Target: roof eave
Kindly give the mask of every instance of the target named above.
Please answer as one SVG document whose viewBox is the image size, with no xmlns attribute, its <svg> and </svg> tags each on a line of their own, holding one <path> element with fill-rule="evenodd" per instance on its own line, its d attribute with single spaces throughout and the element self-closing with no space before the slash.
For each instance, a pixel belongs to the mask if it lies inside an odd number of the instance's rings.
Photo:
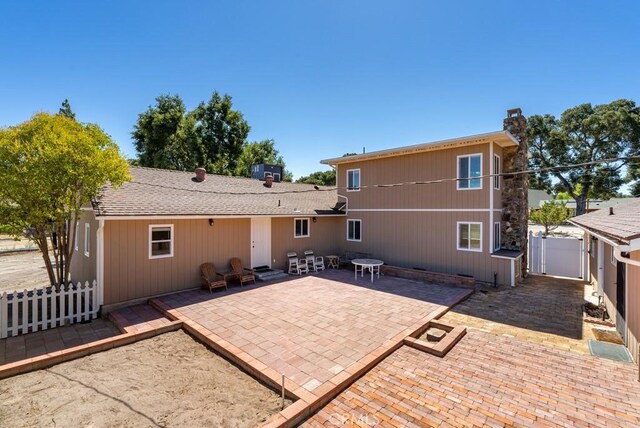
<svg viewBox="0 0 640 428">
<path fill-rule="evenodd" d="M 367 160 L 405 155 L 430 151 L 441 150 L 458 146 L 471 145 L 487 143 L 492 141 L 497 142 L 502 146 L 518 146 L 519 142 L 509 131 L 495 131 L 493 132 L 449 139 L 383 150 L 357 155 L 321 160 L 320 163 L 332 166 L 345 163 L 349 163 Z"/>
</svg>

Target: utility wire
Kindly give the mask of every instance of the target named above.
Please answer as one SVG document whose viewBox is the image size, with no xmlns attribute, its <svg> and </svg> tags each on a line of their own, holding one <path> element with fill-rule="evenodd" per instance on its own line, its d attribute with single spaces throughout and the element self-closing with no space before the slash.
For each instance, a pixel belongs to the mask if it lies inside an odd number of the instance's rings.
<svg viewBox="0 0 640 428">
<path fill-rule="evenodd" d="M 364 186 L 359 186 L 358 189 L 377 188 L 390 188 L 411 185 L 419 185 L 438 184 L 450 182 L 465 181 L 496 177 L 512 177 L 517 175 L 530 174 L 560 170 L 564 170 L 606 163 L 629 160 L 640 160 L 640 156 L 626 156 L 573 164 L 561 166 L 546 167 L 513 172 L 504 172 L 497 174 L 488 174 L 466 178 L 449 178 L 421 181 L 415 181 L 384 184 L 376 184 Z M 330 192 L 338 190 L 351 190 L 351 188 L 334 186 L 330 187 L 319 187 L 315 185 L 313 189 L 258 192 L 238 192 L 196 189 L 192 189 L 141 182 L 131 182 L 130 184 L 161 188 L 166 189 L 183 191 L 206 194 L 225 195 L 259 195 L 263 196 L 272 195 L 298 194 L 324 192 Z"/>
</svg>

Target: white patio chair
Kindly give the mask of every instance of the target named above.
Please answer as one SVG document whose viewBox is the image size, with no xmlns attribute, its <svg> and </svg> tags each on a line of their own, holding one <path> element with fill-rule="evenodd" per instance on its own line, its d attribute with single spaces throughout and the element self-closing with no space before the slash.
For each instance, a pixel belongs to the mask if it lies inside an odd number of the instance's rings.
<svg viewBox="0 0 640 428">
<path fill-rule="evenodd" d="M 289 252 L 288 254 L 287 252 L 288 262 L 288 273 L 291 274 L 299 275 L 300 274 L 299 265 L 299 261 L 297 257 L 297 253 L 293 252 Z"/>
<path fill-rule="evenodd" d="M 316 271 L 316 266 L 315 261 L 314 254 L 313 250 L 305 250 L 304 252 L 306 263 L 308 267 L 308 270 Z"/>
<path fill-rule="evenodd" d="M 303 273 L 308 274 L 309 272 L 309 268 L 307 263 L 307 259 L 299 259 L 298 264 L 298 274 L 302 274 Z"/>
<path fill-rule="evenodd" d="M 315 271 L 320 271 L 325 270 L 324 258 L 321 256 L 316 256 L 314 262 L 314 267 Z"/>
</svg>

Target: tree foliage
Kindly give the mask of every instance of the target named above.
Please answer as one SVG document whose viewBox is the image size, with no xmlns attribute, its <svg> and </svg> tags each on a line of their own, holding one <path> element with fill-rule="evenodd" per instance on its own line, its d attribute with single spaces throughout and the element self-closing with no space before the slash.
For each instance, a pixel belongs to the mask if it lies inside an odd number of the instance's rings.
<svg viewBox="0 0 640 428">
<path fill-rule="evenodd" d="M 73 120 L 77 119 L 75 114 L 72 110 L 69 102 L 66 98 L 62 103 L 61 108 L 60 106 L 58 114 L 69 118 Z"/>
<path fill-rule="evenodd" d="M 640 110 L 633 101 L 621 99 L 608 104 L 599 105 L 583 104 L 567 110 L 557 119 L 551 115 L 536 115 L 528 118 L 528 136 L 530 157 L 530 168 L 535 169 L 586 163 L 608 159 L 638 155 L 640 151 Z M 594 197 L 607 199 L 615 195 L 617 190 L 625 182 L 622 172 L 630 160 L 622 160 L 582 166 L 574 168 L 537 172 L 532 178 L 532 186 L 551 191 L 554 186 L 552 178 L 557 180 L 557 190 L 566 191 L 576 202 L 577 215 L 585 213 L 587 197 Z"/>
<path fill-rule="evenodd" d="M 566 202 L 556 201 L 550 201 L 543 204 L 540 209 L 533 210 L 530 215 L 531 220 L 536 223 L 544 226 L 545 230 L 544 234 L 548 235 L 550 231 L 554 230 L 560 225 L 566 221 L 570 216 L 566 206 Z"/>
<path fill-rule="evenodd" d="M 336 175 L 335 170 L 331 169 L 326 171 L 317 171 L 312 173 L 308 176 L 304 176 L 299 178 L 296 182 L 299 183 L 303 183 L 319 185 L 334 186 L 336 185 Z"/>
<path fill-rule="evenodd" d="M 262 163 L 275 165 L 279 165 L 283 167 L 283 181 L 292 181 L 292 174 L 285 169 L 285 163 L 283 158 L 275 147 L 275 142 L 272 140 L 261 140 L 263 141 L 247 143 L 244 147 L 237 161 L 235 175 L 239 176 L 250 177 L 252 165 Z"/>
<path fill-rule="evenodd" d="M 17 235 L 28 229 L 30 238 L 36 243 L 42 252 L 51 284 L 61 284 L 69 282 L 69 267 L 74 252 L 75 224 L 82 207 L 96 197 L 100 188 L 107 182 L 116 187 L 129 179 L 127 162 L 120 155 L 117 145 L 96 124 L 82 124 L 63 114 L 38 113 L 29 120 L 16 126 L 0 129 L 0 196 L 0 219 Z M 53 252 L 54 264 L 51 260 L 50 247 Z M 54 245 L 53 239 L 54 233 L 58 237 Z"/>
<path fill-rule="evenodd" d="M 151 167 L 186 171 L 190 171 L 198 167 L 203 167 L 212 173 L 234 175 L 238 169 L 238 162 L 246 145 L 250 127 L 240 112 L 233 109 L 231 96 L 214 92 L 207 103 L 200 103 L 193 111 L 188 111 L 182 99 L 176 95 L 162 95 L 156 98 L 156 104 L 140 114 L 132 132 L 135 147 L 138 154 L 139 165 Z"/>
</svg>

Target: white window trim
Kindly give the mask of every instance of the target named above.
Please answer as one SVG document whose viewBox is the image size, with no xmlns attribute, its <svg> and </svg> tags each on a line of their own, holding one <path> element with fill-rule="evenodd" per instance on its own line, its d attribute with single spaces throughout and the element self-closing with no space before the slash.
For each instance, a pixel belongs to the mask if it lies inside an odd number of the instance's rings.
<svg viewBox="0 0 640 428">
<path fill-rule="evenodd" d="M 84 233 L 84 255 L 87 257 L 91 256 L 90 255 L 90 223 L 85 223 Z"/>
<path fill-rule="evenodd" d="M 494 234 L 493 238 L 494 240 L 493 245 L 493 249 L 494 251 L 498 251 L 501 247 L 501 223 L 499 222 L 494 222 Z M 497 236 L 496 233 L 496 225 L 498 226 L 497 231 Z M 497 248 L 496 246 L 497 243 Z"/>
<path fill-rule="evenodd" d="M 174 243 L 175 239 L 174 234 L 174 224 L 149 224 L 149 239 L 148 243 L 149 251 L 149 259 L 153 259 L 166 258 L 173 257 L 174 253 Z M 152 255 L 152 232 L 154 228 L 170 228 L 170 253 L 161 255 Z"/>
<path fill-rule="evenodd" d="M 269 177 L 270 175 L 272 178 L 272 173 L 267 171 L 266 170 L 263 174 L 263 178 Z"/>
<path fill-rule="evenodd" d="M 305 238 L 310 237 L 310 223 L 309 218 L 294 218 L 293 227 L 294 225 L 294 238 L 298 239 L 299 238 Z M 307 234 L 305 235 L 296 235 L 296 224 L 298 220 L 307 222 Z"/>
<path fill-rule="evenodd" d="M 347 222 L 346 237 L 347 241 L 354 242 L 361 242 L 362 240 L 362 220 L 360 219 L 348 219 Z M 360 226 L 360 239 L 350 239 L 349 236 L 349 222 L 359 222 Z"/>
<path fill-rule="evenodd" d="M 274 173 L 272 174 L 274 181 L 280 181 L 281 177 L 279 173 Z"/>
<path fill-rule="evenodd" d="M 458 251 L 462 251 L 475 252 L 481 253 L 483 245 L 483 222 L 458 221 L 456 227 L 456 247 Z M 480 248 L 478 249 L 466 248 L 462 248 L 459 246 L 460 242 L 460 224 L 471 225 L 476 224 L 480 226 Z"/>
<path fill-rule="evenodd" d="M 80 222 L 78 221 L 76 221 L 75 226 L 75 236 L 74 245 L 75 251 L 78 251 L 79 249 L 79 240 L 80 232 L 79 228 L 80 226 Z"/>
<path fill-rule="evenodd" d="M 462 191 L 471 190 L 481 190 L 483 187 L 483 181 L 482 177 L 483 173 L 483 153 L 474 153 L 472 154 L 458 155 L 456 159 L 457 177 L 456 184 L 457 190 L 464 190 Z M 461 188 L 460 185 L 463 180 L 460 175 L 460 158 L 468 157 L 470 158 L 476 156 L 480 156 L 480 177 L 475 178 L 471 178 L 463 179 L 469 182 L 472 180 L 479 180 L 481 186 L 477 187 L 473 187 Z M 470 161 L 469 163 L 469 169 L 470 167 Z"/>
<path fill-rule="evenodd" d="M 494 155 L 494 174 L 495 174 L 493 178 L 493 189 L 496 190 L 500 190 L 501 184 L 501 159 L 499 155 L 495 154 Z M 497 159 L 497 163 L 496 165 L 496 161 Z"/>
<path fill-rule="evenodd" d="M 361 175 L 360 168 L 355 168 L 357 169 L 348 169 L 346 172 L 346 188 L 347 192 L 359 192 L 362 184 L 361 181 Z M 349 173 L 351 172 L 357 172 L 358 176 L 358 188 L 352 188 L 354 189 L 349 188 Z"/>
</svg>

